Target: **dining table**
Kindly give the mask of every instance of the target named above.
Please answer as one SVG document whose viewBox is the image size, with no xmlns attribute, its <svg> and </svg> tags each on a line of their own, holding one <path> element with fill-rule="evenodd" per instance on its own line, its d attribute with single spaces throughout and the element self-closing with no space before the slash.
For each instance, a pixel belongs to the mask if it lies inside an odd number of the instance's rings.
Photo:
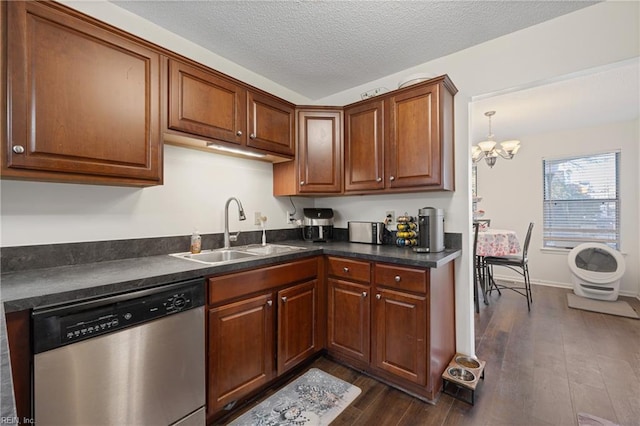
<svg viewBox="0 0 640 426">
<path fill-rule="evenodd" d="M 485 305 L 489 305 L 487 296 L 489 275 L 485 261 L 485 257 L 513 255 L 521 252 L 521 247 L 516 232 L 511 230 L 493 228 L 479 229 L 476 250 L 476 266 L 479 276 Z"/>
</svg>

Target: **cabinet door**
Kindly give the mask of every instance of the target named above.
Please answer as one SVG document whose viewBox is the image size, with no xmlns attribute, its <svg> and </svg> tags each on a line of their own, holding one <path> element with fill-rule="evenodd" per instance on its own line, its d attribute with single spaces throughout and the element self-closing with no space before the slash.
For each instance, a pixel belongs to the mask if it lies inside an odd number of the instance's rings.
<svg viewBox="0 0 640 426">
<path fill-rule="evenodd" d="M 208 334 L 209 338 L 208 379 L 208 409 L 210 414 L 216 412 L 227 404 L 240 398 L 265 384 L 274 377 L 274 321 L 272 292 L 252 298 L 210 309 Z"/>
<path fill-rule="evenodd" d="M 333 193 L 342 191 L 342 113 L 338 111 L 298 111 L 298 153 L 299 193 Z"/>
<path fill-rule="evenodd" d="M 345 110 L 345 191 L 384 189 L 384 152 L 383 148 L 384 138 L 384 128 L 383 124 L 384 102 L 380 100 L 374 100 Z"/>
<path fill-rule="evenodd" d="M 294 107 L 275 98 L 257 93 L 248 91 L 247 95 L 248 103 L 248 128 L 249 134 L 247 142 L 247 146 L 280 154 L 291 156 L 295 155 L 294 138 L 294 128 L 295 122 Z"/>
<path fill-rule="evenodd" d="M 426 85 L 410 91 L 402 92 L 389 98 L 388 119 L 389 132 L 386 157 L 387 187 L 396 188 L 437 185 L 441 185 L 442 162 L 440 137 L 439 132 L 438 85 Z"/>
<path fill-rule="evenodd" d="M 245 140 L 244 131 L 246 119 L 246 110 L 245 106 L 246 90 L 232 81 L 189 65 L 169 59 L 169 128 L 209 138 L 240 144 Z"/>
<path fill-rule="evenodd" d="M 406 380 L 422 385 L 426 384 L 428 358 L 426 350 L 427 340 L 426 296 L 421 296 L 384 289 L 377 289 L 374 304 L 373 355 L 373 366 Z"/>
<path fill-rule="evenodd" d="M 367 366 L 370 360 L 370 303 L 369 286 L 330 278 L 328 282 L 328 307 L 327 311 L 328 321 L 328 350 L 362 362 Z"/>
<path fill-rule="evenodd" d="M 9 121 L 10 133 L 3 151 L 3 175 L 47 180 L 144 185 L 160 184 L 162 176 L 162 155 L 160 129 L 160 55 L 136 40 L 54 3 L 7 2 L 8 24 L 7 38 L 9 95 L 7 108 L 11 113 Z M 86 176 L 96 176 L 95 181 Z"/>
<path fill-rule="evenodd" d="M 287 288 L 278 292 L 278 346 L 277 369 L 279 375 L 287 371 L 306 359 L 319 349 L 319 337 L 317 331 L 317 314 L 318 310 L 317 301 L 317 280 L 313 280 Z"/>
</svg>

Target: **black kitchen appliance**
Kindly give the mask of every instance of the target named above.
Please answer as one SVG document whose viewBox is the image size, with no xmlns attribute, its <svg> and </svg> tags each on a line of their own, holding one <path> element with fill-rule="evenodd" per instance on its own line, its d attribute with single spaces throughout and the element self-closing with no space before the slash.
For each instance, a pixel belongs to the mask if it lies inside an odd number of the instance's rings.
<svg viewBox="0 0 640 426">
<path fill-rule="evenodd" d="M 328 208 L 304 208 L 303 211 L 304 216 L 303 225 L 303 237 L 304 241 L 322 242 L 330 241 L 333 237 L 333 220 L 334 214 L 332 209 Z"/>
<path fill-rule="evenodd" d="M 418 219 L 418 245 L 412 249 L 416 252 L 422 252 L 429 253 L 440 252 L 444 250 L 444 210 L 430 207 L 419 208 Z"/>
</svg>

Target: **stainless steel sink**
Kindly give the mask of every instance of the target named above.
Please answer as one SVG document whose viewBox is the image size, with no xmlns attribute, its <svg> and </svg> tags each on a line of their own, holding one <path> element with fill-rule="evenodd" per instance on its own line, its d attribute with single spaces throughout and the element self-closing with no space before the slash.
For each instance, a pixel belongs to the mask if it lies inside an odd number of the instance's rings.
<svg viewBox="0 0 640 426">
<path fill-rule="evenodd" d="M 257 256 L 257 254 L 241 251 L 234 249 L 222 249 L 218 250 L 204 251 L 197 254 L 193 254 L 189 252 L 172 254 L 172 256 L 178 257 L 183 259 L 195 261 L 210 264 L 226 262 L 241 259 L 253 257 Z"/>
<path fill-rule="evenodd" d="M 256 245 L 246 246 L 243 250 L 250 253 L 254 253 L 260 255 L 264 255 L 281 254 L 290 252 L 295 251 L 304 250 L 306 249 L 302 247 L 282 245 L 270 244 L 264 246 L 260 245 Z"/>
<path fill-rule="evenodd" d="M 197 254 L 193 254 L 189 252 L 170 254 L 172 256 L 187 260 L 210 264 L 217 264 L 235 261 L 245 259 L 278 254 L 282 254 L 294 251 L 305 250 L 303 247 L 269 244 L 264 246 L 257 244 L 234 247 L 230 249 L 219 249 L 203 251 Z"/>
</svg>

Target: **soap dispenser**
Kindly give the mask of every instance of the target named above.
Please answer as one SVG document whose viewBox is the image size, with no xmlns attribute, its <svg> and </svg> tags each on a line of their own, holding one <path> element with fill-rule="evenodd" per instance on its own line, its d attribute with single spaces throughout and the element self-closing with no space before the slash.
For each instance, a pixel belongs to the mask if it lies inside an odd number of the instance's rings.
<svg viewBox="0 0 640 426">
<path fill-rule="evenodd" d="M 197 230 L 192 233 L 191 237 L 190 252 L 193 254 L 197 254 L 201 252 L 201 237 L 198 232 Z"/>
</svg>

